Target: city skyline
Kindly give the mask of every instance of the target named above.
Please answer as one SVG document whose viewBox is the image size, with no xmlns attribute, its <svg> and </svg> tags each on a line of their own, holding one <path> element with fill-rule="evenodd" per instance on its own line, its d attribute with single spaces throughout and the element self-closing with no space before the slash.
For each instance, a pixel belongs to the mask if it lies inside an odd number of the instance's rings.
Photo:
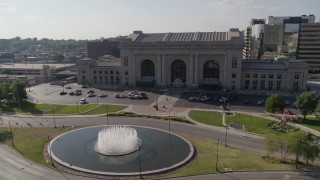
<svg viewBox="0 0 320 180">
<path fill-rule="evenodd" d="M 316 10 L 320 5 L 320 1 L 314 0 L 303 1 L 293 0 L 271 1 L 251 0 L 177 0 L 172 1 L 166 0 L 160 1 L 140 0 L 136 1 L 124 0 L 121 1 L 111 0 L 104 1 L 100 0 L 87 1 L 83 0 L 72 0 L 40 1 L 32 0 L 28 1 L 14 0 L 8 1 L 0 1 L 0 39 L 9 39 L 18 36 L 22 38 L 28 38 L 71 39 L 95 39 L 113 37 L 120 35 L 127 35 L 131 33 L 135 30 L 141 30 L 146 33 L 177 32 L 194 32 L 227 31 L 231 28 L 238 28 L 243 31 L 249 24 L 249 21 L 254 18 L 265 18 L 269 16 L 295 16 L 308 15 L 312 14 L 316 16 L 316 22 L 319 22 L 320 12 Z"/>
</svg>

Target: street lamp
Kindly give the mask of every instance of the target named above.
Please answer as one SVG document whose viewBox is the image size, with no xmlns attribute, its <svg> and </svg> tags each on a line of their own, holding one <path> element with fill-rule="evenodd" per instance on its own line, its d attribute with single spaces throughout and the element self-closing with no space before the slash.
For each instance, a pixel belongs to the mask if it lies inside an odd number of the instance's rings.
<svg viewBox="0 0 320 180">
<path fill-rule="evenodd" d="M 157 111 L 158 109 L 158 97 L 157 95 L 155 107 Z"/>
<path fill-rule="evenodd" d="M 216 156 L 216 170 L 218 173 L 218 158 L 219 148 L 220 140 L 218 139 L 217 149 Z"/>
<path fill-rule="evenodd" d="M 13 140 L 13 135 L 11 127 L 11 120 L 9 120 L 9 127 L 11 138 L 12 147 L 13 146 L 15 146 Z"/>
<path fill-rule="evenodd" d="M 171 132 L 171 114 L 170 113 L 172 109 L 169 109 L 169 132 Z"/>
<path fill-rule="evenodd" d="M 139 154 L 139 179 L 142 179 L 141 170 L 141 161 L 140 156 L 141 158 L 140 151 L 141 147 L 139 144 L 139 150 L 138 148 Z"/>
<path fill-rule="evenodd" d="M 227 134 L 229 127 L 229 123 L 230 125 L 229 121 L 229 117 L 230 113 L 229 115 L 230 106 L 228 102 L 227 107 L 227 121 L 225 121 L 225 125 L 226 129 L 225 134 L 225 146 L 227 146 Z"/>
<path fill-rule="evenodd" d="M 109 125 L 108 116 L 108 104 L 106 104 L 106 115 L 107 125 Z"/>
<path fill-rule="evenodd" d="M 57 127 L 56 128 L 55 116 L 54 112 L 55 106 L 53 106 L 53 107 L 53 112 L 52 110 L 53 114 L 54 126 L 56 129 Z"/>
</svg>

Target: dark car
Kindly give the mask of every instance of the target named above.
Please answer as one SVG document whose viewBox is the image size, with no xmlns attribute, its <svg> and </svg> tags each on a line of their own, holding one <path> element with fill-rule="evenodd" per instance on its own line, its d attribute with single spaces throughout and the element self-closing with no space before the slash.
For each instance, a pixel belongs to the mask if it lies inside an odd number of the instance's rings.
<svg viewBox="0 0 320 180">
<path fill-rule="evenodd" d="M 249 99 L 245 100 L 242 102 L 245 104 L 250 104 L 251 102 L 251 100 L 247 100 Z"/>
<path fill-rule="evenodd" d="M 66 95 L 68 93 L 64 91 L 63 91 L 58 94 L 62 95 Z"/>
<path fill-rule="evenodd" d="M 71 95 L 71 96 L 76 94 L 74 93 L 76 92 L 70 92 L 69 95 Z"/>
<path fill-rule="evenodd" d="M 94 91 L 92 90 L 90 90 L 86 93 L 89 94 L 94 94 Z"/>
<path fill-rule="evenodd" d="M 88 86 L 84 85 L 82 85 L 81 88 L 88 88 Z"/>
</svg>

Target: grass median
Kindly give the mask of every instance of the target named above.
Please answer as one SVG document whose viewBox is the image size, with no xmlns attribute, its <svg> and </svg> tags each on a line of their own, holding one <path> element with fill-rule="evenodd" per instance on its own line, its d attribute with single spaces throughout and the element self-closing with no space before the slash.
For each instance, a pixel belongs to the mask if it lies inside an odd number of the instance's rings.
<svg viewBox="0 0 320 180">
<path fill-rule="evenodd" d="M 75 129 L 71 127 L 66 127 L 64 128 L 61 127 L 57 128 L 13 128 L 12 130 L 14 134 L 14 143 L 16 150 L 26 157 L 32 160 L 50 167 L 51 163 L 45 161 L 43 154 L 44 145 L 48 142 L 48 137 L 52 138 L 60 134 Z M 230 168 L 233 170 L 291 170 L 295 166 L 286 164 L 270 163 L 262 159 L 262 154 L 252 152 L 224 146 L 220 143 L 219 148 L 219 154 L 218 169 L 221 173 L 226 168 Z M 197 155 L 191 163 L 178 170 L 165 175 L 166 176 L 173 176 L 192 175 L 215 172 L 216 157 L 217 149 L 217 142 L 211 140 L 199 138 L 184 134 L 180 134 L 191 142 L 195 147 L 197 151 Z M 11 137 L 8 128 L 0 128 L 0 140 L 12 147 L 11 142 Z"/>
<path fill-rule="evenodd" d="M 106 112 L 106 105 L 94 104 L 79 104 L 75 105 L 61 104 L 37 104 L 26 101 L 24 101 L 24 102 L 20 104 L 20 109 L 18 104 L 11 102 L 13 103 L 5 104 L 1 104 L 0 107 L 2 111 L 20 113 L 41 114 L 54 114 L 52 113 L 59 114 L 85 114 L 89 115 L 100 114 L 105 114 Z M 108 105 L 108 111 L 111 112 L 116 112 L 124 109 L 128 106 L 112 105 Z"/>
<path fill-rule="evenodd" d="M 223 126 L 222 121 L 222 114 L 221 112 L 211 111 L 193 110 L 191 110 L 188 115 L 189 115 L 189 117 L 198 122 L 209 125 L 217 126 L 221 127 Z"/>
</svg>

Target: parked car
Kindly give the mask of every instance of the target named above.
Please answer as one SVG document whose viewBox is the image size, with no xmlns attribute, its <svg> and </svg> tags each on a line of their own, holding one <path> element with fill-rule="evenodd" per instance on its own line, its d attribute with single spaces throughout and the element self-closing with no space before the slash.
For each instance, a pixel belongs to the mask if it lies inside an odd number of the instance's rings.
<svg viewBox="0 0 320 180">
<path fill-rule="evenodd" d="M 64 88 L 68 89 L 72 89 L 71 86 L 67 86 Z"/>
<path fill-rule="evenodd" d="M 73 96 L 74 94 L 75 96 L 75 92 L 70 92 L 69 95 Z"/>
<path fill-rule="evenodd" d="M 82 85 L 81 88 L 88 88 L 88 86 L 86 85 Z"/>
<path fill-rule="evenodd" d="M 263 99 L 259 99 L 257 102 L 258 105 L 262 105 L 264 102 L 264 100 Z"/>
<path fill-rule="evenodd" d="M 190 101 L 193 101 L 197 99 L 195 98 L 197 97 L 191 96 L 187 99 Z"/>
<path fill-rule="evenodd" d="M 75 90 L 74 95 L 78 96 L 82 95 L 81 91 L 76 91 Z"/>
<path fill-rule="evenodd" d="M 58 94 L 62 95 L 66 95 L 68 93 L 64 91 L 62 91 Z"/>
<path fill-rule="evenodd" d="M 222 96 L 222 97 L 219 98 L 219 102 L 224 102 L 228 100 L 227 98 Z"/>
<path fill-rule="evenodd" d="M 97 96 L 101 97 L 107 97 L 107 95 L 103 93 L 102 93 Z"/>
<path fill-rule="evenodd" d="M 285 105 L 289 105 L 290 103 L 290 101 L 289 100 L 285 100 Z"/>
<path fill-rule="evenodd" d="M 91 93 L 87 94 L 87 97 L 95 97 L 95 94 L 94 93 Z"/>
<path fill-rule="evenodd" d="M 89 90 L 87 93 L 87 94 L 91 94 L 95 92 L 93 90 Z"/>
<path fill-rule="evenodd" d="M 247 99 L 242 102 L 245 104 L 250 104 L 251 102 L 252 101 Z"/>
<path fill-rule="evenodd" d="M 200 99 L 200 101 L 207 101 L 211 98 L 207 96 L 206 96 L 202 96 Z"/>
<path fill-rule="evenodd" d="M 86 104 L 87 103 L 85 98 L 81 98 L 79 103 L 82 104 Z"/>
<path fill-rule="evenodd" d="M 291 110 L 285 109 L 283 110 L 283 114 L 290 115 L 296 115 L 290 111 Z"/>
<path fill-rule="evenodd" d="M 115 93 L 117 94 L 114 94 L 115 99 L 116 98 L 120 98 L 120 94 L 119 93 Z"/>
<path fill-rule="evenodd" d="M 121 95 L 118 97 L 122 98 L 126 98 L 127 96 L 123 94 L 119 94 Z"/>
</svg>

